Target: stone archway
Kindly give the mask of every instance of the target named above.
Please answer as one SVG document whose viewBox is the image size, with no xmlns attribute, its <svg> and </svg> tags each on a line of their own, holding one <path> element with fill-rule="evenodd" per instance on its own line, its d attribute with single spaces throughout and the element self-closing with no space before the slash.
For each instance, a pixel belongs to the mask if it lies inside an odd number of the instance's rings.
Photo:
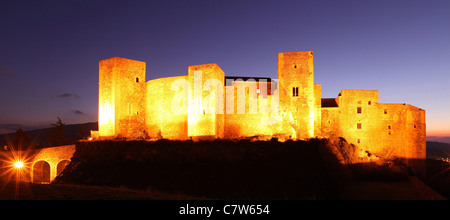
<svg viewBox="0 0 450 220">
<path fill-rule="evenodd" d="M 31 180 L 35 183 L 44 183 L 44 184 L 52 182 L 51 181 L 51 168 L 49 163 L 45 161 L 42 160 L 35 163 L 34 164 L 32 169 L 33 175 L 33 180 Z"/>
<path fill-rule="evenodd" d="M 57 165 L 57 171 L 56 176 L 57 176 L 64 170 L 67 165 L 69 165 L 70 161 L 68 160 L 64 160 L 60 161 Z"/>
<path fill-rule="evenodd" d="M 36 166 L 36 174 L 40 175 L 39 168 L 44 168 L 41 166 L 45 166 L 45 171 L 47 176 L 47 171 L 48 167 L 40 162 L 40 161 L 44 161 L 50 166 L 49 171 L 50 169 L 50 180 L 45 176 L 44 182 L 38 178 L 40 177 L 34 178 L 34 167 L 31 173 L 32 182 L 39 183 L 49 183 L 53 181 L 64 169 L 70 162 L 70 159 L 73 155 L 75 151 L 75 145 L 69 145 L 65 146 L 61 146 L 40 149 L 35 155 L 33 161 L 33 167 Z"/>
</svg>

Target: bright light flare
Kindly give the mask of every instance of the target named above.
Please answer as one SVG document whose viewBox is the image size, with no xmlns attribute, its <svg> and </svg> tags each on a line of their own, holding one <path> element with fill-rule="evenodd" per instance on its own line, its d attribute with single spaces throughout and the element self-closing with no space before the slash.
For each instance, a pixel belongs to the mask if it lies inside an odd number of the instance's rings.
<svg viewBox="0 0 450 220">
<path fill-rule="evenodd" d="M 21 161 L 18 161 L 14 163 L 14 167 L 19 169 L 23 167 L 24 165 L 25 164 Z"/>
</svg>

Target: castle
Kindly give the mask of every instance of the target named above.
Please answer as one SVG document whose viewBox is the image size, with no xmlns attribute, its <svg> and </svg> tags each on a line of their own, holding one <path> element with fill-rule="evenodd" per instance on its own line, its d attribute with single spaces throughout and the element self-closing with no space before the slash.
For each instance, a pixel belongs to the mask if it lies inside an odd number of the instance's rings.
<svg viewBox="0 0 450 220">
<path fill-rule="evenodd" d="M 177 140 L 202 139 L 238 139 L 252 137 L 288 139 L 298 140 L 319 137 L 341 137 L 373 154 L 385 154 L 415 160 L 426 159 L 426 137 L 425 110 L 406 104 L 387 104 L 379 103 L 379 91 L 355 90 L 343 90 L 336 98 L 321 99 L 321 85 L 314 84 L 313 51 L 297 52 L 279 53 L 277 75 L 278 81 L 267 78 L 231 77 L 226 75 L 217 64 L 208 64 L 188 66 L 188 75 L 155 79 L 145 82 L 146 64 L 143 62 L 116 57 L 100 61 L 99 66 L 99 127 L 98 136 L 103 139 L 119 137 L 126 138 L 161 138 Z"/>
</svg>

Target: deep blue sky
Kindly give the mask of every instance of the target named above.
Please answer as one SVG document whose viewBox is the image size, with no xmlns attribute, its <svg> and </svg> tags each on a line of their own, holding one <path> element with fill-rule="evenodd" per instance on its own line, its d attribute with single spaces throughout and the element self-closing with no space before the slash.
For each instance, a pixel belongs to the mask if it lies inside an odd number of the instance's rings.
<svg viewBox="0 0 450 220">
<path fill-rule="evenodd" d="M 56 121 L 57 115 L 67 124 L 97 121 L 98 95 L 98 62 L 103 59 L 118 56 L 147 62 L 147 80 L 166 76 L 187 75 L 187 66 L 208 63 L 216 63 L 229 75 L 276 77 L 278 52 L 314 50 L 316 84 L 322 84 L 323 97 L 336 97 L 341 89 L 361 89 L 380 90 L 380 103 L 408 103 L 427 110 L 428 134 L 450 134 L 450 0 L 409 0 L 297 1 L 209 0 L 205 1 L 189 0 L 138 1 L 94 0 L 34 1 L 0 0 L 0 131 L 16 130 L 19 125 L 27 129 L 48 126 Z"/>
</svg>

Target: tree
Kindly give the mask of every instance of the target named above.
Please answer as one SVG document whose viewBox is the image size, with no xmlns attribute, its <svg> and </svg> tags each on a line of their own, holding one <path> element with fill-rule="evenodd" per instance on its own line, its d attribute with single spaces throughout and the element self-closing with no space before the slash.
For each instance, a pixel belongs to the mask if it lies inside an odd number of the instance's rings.
<svg viewBox="0 0 450 220">
<path fill-rule="evenodd" d="M 55 124 L 52 124 L 50 125 L 54 127 L 50 130 L 49 145 L 50 146 L 57 146 L 66 145 L 68 142 L 66 136 L 65 138 L 65 134 L 64 127 L 65 125 L 59 117 L 58 118 L 57 116 L 58 120 Z"/>
<path fill-rule="evenodd" d="M 79 130 L 77 134 L 80 139 L 83 140 L 87 139 L 88 135 L 86 130 L 86 126 L 85 125 L 81 125 Z"/>
<path fill-rule="evenodd" d="M 31 145 L 32 142 L 30 137 L 23 131 L 21 127 L 19 127 L 14 136 L 10 144 L 13 149 L 19 151 L 28 149 Z"/>
</svg>

